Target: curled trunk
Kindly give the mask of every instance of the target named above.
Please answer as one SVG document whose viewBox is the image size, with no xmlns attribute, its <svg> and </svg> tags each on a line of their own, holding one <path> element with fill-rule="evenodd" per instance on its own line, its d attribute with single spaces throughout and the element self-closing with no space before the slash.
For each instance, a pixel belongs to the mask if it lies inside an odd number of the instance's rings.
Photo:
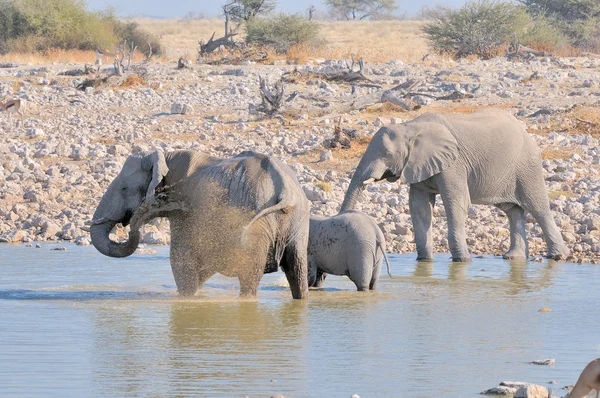
<svg viewBox="0 0 600 398">
<path fill-rule="evenodd" d="M 113 241 L 109 238 L 109 234 L 116 223 L 111 221 L 94 225 L 90 228 L 92 243 L 97 250 L 106 256 L 118 258 L 129 256 L 134 253 L 138 246 L 140 238 L 139 230 L 131 230 L 127 242 L 119 243 Z"/>
</svg>

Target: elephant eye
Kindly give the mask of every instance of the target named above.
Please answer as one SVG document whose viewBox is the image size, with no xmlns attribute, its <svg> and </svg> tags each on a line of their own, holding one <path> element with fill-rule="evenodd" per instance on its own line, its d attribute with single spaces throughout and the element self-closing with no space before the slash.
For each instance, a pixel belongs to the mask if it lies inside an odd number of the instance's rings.
<svg viewBox="0 0 600 398">
<path fill-rule="evenodd" d="M 121 192 L 126 192 L 127 191 L 127 187 L 125 186 L 124 186 L 121 188 Z"/>
</svg>

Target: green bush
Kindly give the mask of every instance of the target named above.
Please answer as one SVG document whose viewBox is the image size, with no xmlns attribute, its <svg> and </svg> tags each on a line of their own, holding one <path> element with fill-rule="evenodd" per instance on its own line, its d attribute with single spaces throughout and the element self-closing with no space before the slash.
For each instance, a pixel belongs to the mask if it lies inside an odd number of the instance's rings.
<svg viewBox="0 0 600 398">
<path fill-rule="evenodd" d="M 278 53 L 287 53 L 290 47 L 297 44 L 306 44 L 318 41 L 319 37 L 319 25 L 314 22 L 305 20 L 300 14 L 288 15 L 282 13 L 276 16 L 268 18 L 253 18 L 248 21 L 246 25 L 247 34 L 246 41 L 251 44 L 255 44 L 269 46 L 273 47 Z"/>
<path fill-rule="evenodd" d="M 514 24 L 514 32 L 520 44 L 540 50 L 551 51 L 564 46 L 568 43 L 568 39 L 544 14 L 540 13 L 534 17 L 523 7 L 519 7 L 517 17 Z"/>
<path fill-rule="evenodd" d="M 4 53 L 10 51 L 46 51 L 53 48 L 66 49 L 93 50 L 100 48 L 111 48 L 124 39 L 134 40 L 142 48 L 147 48 L 147 42 L 150 38 L 149 34 L 141 31 L 135 26 L 119 21 L 112 10 L 93 12 L 86 11 L 84 0 L 0 0 L 0 50 Z"/>
<path fill-rule="evenodd" d="M 544 50 L 550 51 L 566 43 L 567 39 L 562 33 L 542 12 L 534 17 L 524 8 L 508 2 L 488 0 L 470 1 L 461 9 L 437 8 L 429 13 L 434 19 L 423 28 L 432 48 L 436 51 L 450 54 L 457 58 L 468 56 L 473 54 L 483 58 L 489 58 L 498 54 L 501 45 L 516 38 L 520 44 Z"/>
<path fill-rule="evenodd" d="M 548 16 L 548 21 L 568 37 L 572 44 L 583 48 L 600 50 L 600 1 L 596 0 L 519 0 L 533 16 L 542 13 Z"/>
<path fill-rule="evenodd" d="M 471 1 L 459 9 L 454 9 L 443 7 L 436 10 L 433 21 L 424 26 L 423 31 L 426 35 L 432 48 L 438 52 L 451 54 L 457 58 L 468 56 L 474 54 L 483 58 L 489 58 L 495 55 L 498 47 L 507 40 L 514 31 L 515 23 L 518 16 L 518 8 L 511 3 L 487 0 Z"/>
<path fill-rule="evenodd" d="M 140 52 L 147 53 L 149 49 L 149 44 L 152 48 L 153 54 L 158 55 L 162 54 L 164 50 L 160 42 L 157 37 L 146 31 L 139 28 L 139 25 L 135 22 L 123 22 L 116 20 L 114 23 L 117 35 L 121 41 L 125 40 L 129 43 L 133 43 L 137 47 Z"/>
</svg>

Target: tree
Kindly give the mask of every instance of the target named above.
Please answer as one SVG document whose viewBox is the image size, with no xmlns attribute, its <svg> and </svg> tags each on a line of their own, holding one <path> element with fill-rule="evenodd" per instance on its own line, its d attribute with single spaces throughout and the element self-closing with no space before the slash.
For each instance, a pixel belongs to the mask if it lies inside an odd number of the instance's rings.
<svg viewBox="0 0 600 398">
<path fill-rule="evenodd" d="M 380 15 L 389 13 L 395 10 L 397 7 L 394 0 L 326 0 L 327 6 L 335 13 L 339 15 L 344 19 L 349 20 L 362 20 Z"/>
<path fill-rule="evenodd" d="M 247 22 L 261 13 L 267 13 L 271 11 L 275 8 L 275 0 L 231 0 L 222 5 L 223 14 L 225 17 L 225 37 L 232 33 L 237 31 L 242 24 Z M 230 22 L 236 23 L 235 28 L 231 30 L 229 26 Z"/>
</svg>

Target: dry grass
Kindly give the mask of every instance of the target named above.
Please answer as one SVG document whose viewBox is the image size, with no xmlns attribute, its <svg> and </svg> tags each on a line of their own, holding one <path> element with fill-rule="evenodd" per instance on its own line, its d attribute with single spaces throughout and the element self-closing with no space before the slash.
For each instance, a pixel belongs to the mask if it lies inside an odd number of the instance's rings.
<svg viewBox="0 0 600 398">
<path fill-rule="evenodd" d="M 557 118 L 553 118 L 549 121 L 540 125 L 541 129 L 532 132 L 536 134 L 543 135 L 553 132 L 567 133 L 572 135 L 581 134 L 589 134 L 596 138 L 600 137 L 600 110 L 598 107 L 588 106 L 578 106 Z"/>
<path fill-rule="evenodd" d="M 0 55 L 0 62 L 13 62 L 39 64 L 47 64 L 55 62 L 62 63 L 94 63 L 96 60 L 96 51 L 69 50 L 56 49 L 52 49 L 44 52 L 26 53 L 11 53 L 4 55 Z M 136 50 L 133 59 L 131 60 L 136 62 L 141 61 L 145 58 L 143 54 Z M 102 63 L 111 65 L 113 61 L 113 57 L 105 57 L 102 59 Z"/>
<path fill-rule="evenodd" d="M 571 148 L 571 150 L 551 149 L 547 149 L 542 152 L 542 160 L 564 159 L 569 159 L 571 154 L 575 153 L 574 152 Z"/>
<path fill-rule="evenodd" d="M 362 157 L 372 137 L 362 137 L 357 141 L 352 141 L 352 148 L 336 150 L 333 151 L 333 160 L 325 162 L 320 162 L 320 153 L 324 148 L 315 150 L 307 153 L 300 156 L 294 157 L 293 161 L 306 165 L 310 165 L 311 168 L 321 171 L 327 171 L 332 170 L 341 173 L 347 173 L 354 168 Z"/>
<path fill-rule="evenodd" d="M 575 128 L 570 132 L 573 134 L 589 134 L 597 138 L 600 136 L 600 108 L 585 106 L 583 107 L 578 107 L 574 109 L 570 116 L 575 123 Z"/>
<path fill-rule="evenodd" d="M 359 57 L 363 57 L 365 61 L 376 62 L 387 62 L 393 59 L 397 59 L 406 62 L 413 62 L 419 60 L 428 52 L 426 40 L 421 34 L 420 29 L 424 22 L 420 21 L 338 21 L 334 22 L 320 22 L 322 36 L 327 43 L 319 46 L 299 46 L 291 51 L 290 58 L 303 63 L 313 58 L 349 58 L 351 54 Z M 167 57 L 171 60 L 183 55 L 196 56 L 199 39 L 208 40 L 214 31 L 217 38 L 223 35 L 224 23 L 218 19 L 188 20 L 160 20 L 143 18 L 134 20 L 143 28 L 158 36 L 167 50 Z"/>
<path fill-rule="evenodd" d="M 568 198 L 575 197 L 575 194 L 571 191 L 549 191 L 548 194 L 548 196 L 550 200 L 554 200 L 560 196 L 564 196 Z"/>
<path fill-rule="evenodd" d="M 332 187 L 330 183 L 323 181 L 317 181 L 314 185 L 319 188 L 325 192 L 330 192 L 332 189 Z"/>
</svg>

